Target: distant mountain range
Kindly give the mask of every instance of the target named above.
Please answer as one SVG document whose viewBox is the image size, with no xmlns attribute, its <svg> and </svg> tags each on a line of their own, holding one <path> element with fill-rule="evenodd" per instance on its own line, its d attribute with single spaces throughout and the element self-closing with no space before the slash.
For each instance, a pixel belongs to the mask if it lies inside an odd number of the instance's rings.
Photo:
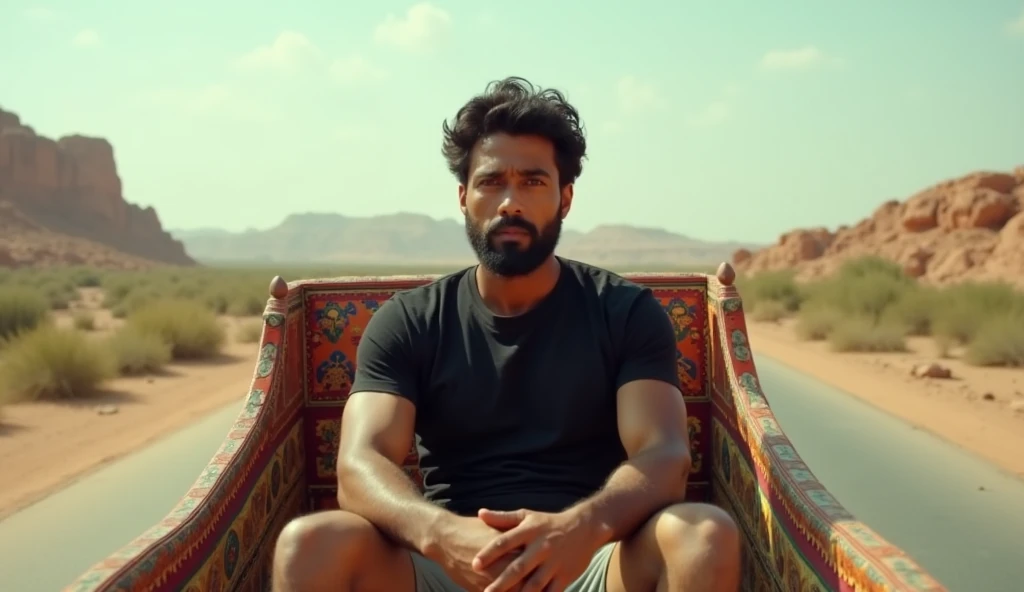
<svg viewBox="0 0 1024 592">
<path fill-rule="evenodd" d="M 196 260 L 244 263 L 268 262 L 287 263 L 327 263 L 427 265 L 469 264 L 475 260 L 467 241 L 462 223 L 451 219 L 437 220 L 424 215 L 405 213 L 359 218 L 330 213 L 291 214 L 278 226 L 263 230 L 252 229 L 240 232 L 209 228 L 189 230 L 171 230 L 169 234 L 184 243 L 187 252 Z M 601 225 L 585 233 L 569 230 L 564 231 L 557 251 L 559 255 L 599 265 L 637 268 L 679 265 L 711 265 L 730 260 L 733 253 L 740 248 L 755 249 L 763 245 L 735 242 L 712 242 L 697 240 L 661 229 L 618 225 Z"/>
</svg>

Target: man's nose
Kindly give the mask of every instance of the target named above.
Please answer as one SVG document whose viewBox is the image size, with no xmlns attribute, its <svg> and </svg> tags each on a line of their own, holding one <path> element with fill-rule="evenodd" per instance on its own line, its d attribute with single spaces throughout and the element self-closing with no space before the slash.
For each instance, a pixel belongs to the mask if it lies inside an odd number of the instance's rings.
<svg viewBox="0 0 1024 592">
<path fill-rule="evenodd" d="M 506 187 L 503 194 L 498 210 L 498 214 L 504 217 L 520 216 L 522 214 L 521 197 L 518 191 L 513 187 Z"/>
</svg>

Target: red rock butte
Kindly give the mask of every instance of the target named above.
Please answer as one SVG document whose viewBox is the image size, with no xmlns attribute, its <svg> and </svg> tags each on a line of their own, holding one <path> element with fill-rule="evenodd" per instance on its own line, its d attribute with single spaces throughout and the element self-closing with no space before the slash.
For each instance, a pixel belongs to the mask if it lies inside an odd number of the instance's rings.
<svg viewBox="0 0 1024 592">
<path fill-rule="evenodd" d="M 799 278 L 807 279 L 829 275 L 843 260 L 870 255 L 880 256 L 901 264 L 908 274 L 929 283 L 946 284 L 964 281 L 1005 281 L 1024 288 L 1024 165 L 1009 173 L 982 171 L 945 181 L 923 190 L 903 202 L 894 200 L 883 203 L 872 216 L 852 226 L 842 226 L 834 232 L 824 228 L 793 230 L 782 235 L 777 244 L 755 252 L 741 249 L 731 259 L 739 272 L 754 274 L 765 270 L 796 269 Z"/>
<path fill-rule="evenodd" d="M 106 139 L 72 135 L 55 140 L 38 135 L 15 114 L 0 109 L 0 203 L 0 220 L 5 230 L 0 251 L 0 266 L 18 264 L 22 265 L 70 263 L 136 268 L 148 261 L 178 265 L 194 265 L 195 261 L 187 254 L 183 245 L 164 230 L 155 210 L 150 207 L 142 208 L 125 200 L 112 146 Z M 16 242 L 15 231 L 22 233 Z"/>
</svg>

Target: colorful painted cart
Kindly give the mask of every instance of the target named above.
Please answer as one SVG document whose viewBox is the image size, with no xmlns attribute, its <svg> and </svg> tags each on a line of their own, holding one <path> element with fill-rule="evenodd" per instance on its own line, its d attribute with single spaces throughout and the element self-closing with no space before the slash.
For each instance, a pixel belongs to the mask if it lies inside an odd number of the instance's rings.
<svg viewBox="0 0 1024 592">
<path fill-rule="evenodd" d="M 276 536 L 290 518 L 313 510 L 337 507 L 335 469 L 342 408 L 350 390 L 360 335 L 374 311 L 396 291 L 427 283 L 431 276 L 401 277 L 352 277 L 287 283 L 278 277 L 272 281 L 253 382 L 239 416 L 220 449 L 189 492 L 165 519 L 83 575 L 66 590 L 138 592 L 181 590 L 189 592 L 262 591 L 269 589 L 269 568 Z M 935 592 L 945 589 L 908 556 L 849 514 L 812 474 L 781 429 L 760 386 L 747 334 L 742 301 L 733 285 L 735 273 L 727 263 L 715 274 L 629 274 L 630 279 L 650 287 L 661 301 L 676 330 L 680 381 L 687 404 L 693 460 L 687 499 L 713 502 L 732 513 L 745 534 L 743 589 L 755 591 L 808 592 L 825 590 Z M 405 466 L 414 479 L 419 478 L 415 451 L 411 451 Z"/>
</svg>

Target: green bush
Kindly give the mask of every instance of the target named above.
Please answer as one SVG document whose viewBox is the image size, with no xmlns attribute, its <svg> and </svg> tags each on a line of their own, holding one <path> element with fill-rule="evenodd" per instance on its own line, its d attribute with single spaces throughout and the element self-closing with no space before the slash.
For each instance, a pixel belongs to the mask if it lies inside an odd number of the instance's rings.
<svg viewBox="0 0 1024 592">
<path fill-rule="evenodd" d="M 990 319 L 994 317 L 1001 318 L 1005 315 L 1024 314 L 1024 295 L 1008 284 L 991 282 L 965 283 L 951 286 L 938 292 L 934 306 L 934 319 L 932 323 L 932 333 L 960 344 L 968 344 L 974 339 L 980 328 Z"/>
<path fill-rule="evenodd" d="M 145 333 L 132 326 L 126 326 L 111 334 L 106 340 L 106 346 L 115 359 L 118 371 L 124 375 L 135 375 L 155 372 L 163 368 L 172 358 L 172 347 L 158 335 L 151 333 Z"/>
<path fill-rule="evenodd" d="M 908 285 L 913 284 L 914 280 L 905 274 L 901 265 L 882 257 L 871 255 L 845 260 L 837 271 L 837 276 L 842 280 L 853 280 L 870 279 L 875 280 L 883 278 Z"/>
<path fill-rule="evenodd" d="M 74 328 L 83 331 L 92 331 L 96 329 L 95 316 L 91 311 L 79 310 L 72 313 L 72 323 Z"/>
<path fill-rule="evenodd" d="M 49 311 L 46 299 L 39 293 L 23 287 L 5 285 L 0 287 L 0 341 L 12 337 L 20 332 L 33 330 L 47 320 Z"/>
<path fill-rule="evenodd" d="M 873 324 L 870 319 L 847 318 L 835 325 L 828 336 L 829 345 L 833 351 L 842 352 L 903 352 L 907 350 L 903 328 L 898 325 Z"/>
<path fill-rule="evenodd" d="M 50 325 L 42 325 L 10 340 L 0 363 L 0 391 L 16 400 L 61 399 L 85 398 L 93 395 L 106 380 L 116 375 L 116 363 L 110 352 L 97 344 L 80 331 L 60 329 Z"/>
<path fill-rule="evenodd" d="M 757 302 L 750 313 L 753 320 L 763 322 L 777 322 L 786 317 L 790 312 L 783 302 L 775 300 L 763 300 Z"/>
<path fill-rule="evenodd" d="M 229 315 L 242 317 L 249 316 L 261 315 L 266 307 L 267 297 L 260 297 L 255 294 L 238 293 L 228 301 L 224 312 Z"/>
<path fill-rule="evenodd" d="M 913 279 L 906 276 L 899 265 L 877 257 L 865 257 L 844 262 L 833 276 L 803 286 L 803 304 L 799 314 L 796 330 L 799 337 L 810 340 L 828 339 L 833 348 L 839 351 L 900 351 L 906 348 L 903 336 L 909 334 L 925 334 L 929 331 L 933 317 L 931 292 L 919 286 Z"/>
<path fill-rule="evenodd" d="M 200 359 L 212 357 L 219 352 L 225 340 L 225 331 L 214 314 L 199 302 L 183 300 L 156 300 L 130 313 L 126 320 L 128 326 L 142 333 L 156 336 L 169 345 L 174 359 Z"/>
<path fill-rule="evenodd" d="M 85 288 L 88 287 L 100 287 L 103 283 L 103 277 L 101 272 L 97 270 L 88 268 L 79 268 L 72 271 L 70 275 L 71 280 L 76 286 Z"/>
<path fill-rule="evenodd" d="M 795 311 L 800 307 L 803 297 L 803 293 L 796 282 L 794 273 L 785 270 L 762 272 L 752 276 L 739 278 L 737 282 L 737 289 L 744 301 L 750 305 L 752 309 L 756 309 L 757 305 L 766 301 L 779 302 L 786 311 Z"/>
<path fill-rule="evenodd" d="M 235 336 L 235 340 L 239 343 L 258 343 L 261 339 L 264 326 L 262 319 L 258 320 L 254 320 L 256 319 L 239 324 L 237 328 Z"/>
<path fill-rule="evenodd" d="M 833 308 L 847 316 L 870 319 L 873 324 L 879 323 L 886 310 L 896 304 L 902 295 L 908 288 L 907 284 L 883 275 L 845 278 L 838 276 L 820 282 L 808 288 L 808 294 L 805 306 L 821 305 Z"/>
<path fill-rule="evenodd" d="M 968 345 L 965 352 L 965 360 L 971 364 L 981 366 L 997 366 L 1024 367 L 1024 315 L 1017 313 L 1005 313 L 990 318 L 983 322 L 975 332 L 972 340 Z"/>
<path fill-rule="evenodd" d="M 842 313 L 835 309 L 821 304 L 802 308 L 798 315 L 794 329 L 798 337 L 805 340 L 818 341 L 827 339 L 834 329 L 843 319 Z"/>
<path fill-rule="evenodd" d="M 916 286 L 907 289 L 901 293 L 900 297 L 884 310 L 881 316 L 881 323 L 886 324 L 893 324 L 901 327 L 906 335 L 923 336 L 931 334 L 933 321 L 937 310 L 938 296 L 935 290 L 923 287 Z"/>
</svg>

